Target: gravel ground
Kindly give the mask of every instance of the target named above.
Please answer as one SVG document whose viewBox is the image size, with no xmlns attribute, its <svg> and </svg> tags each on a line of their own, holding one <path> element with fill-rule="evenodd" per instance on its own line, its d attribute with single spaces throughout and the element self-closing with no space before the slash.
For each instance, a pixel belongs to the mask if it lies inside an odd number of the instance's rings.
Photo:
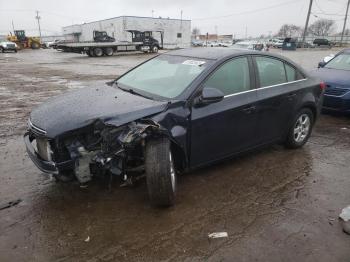
<svg viewBox="0 0 350 262">
<path fill-rule="evenodd" d="M 29 112 L 36 106 L 50 97 L 73 89 L 104 84 L 133 66 L 151 57 L 151 55 L 137 54 L 119 55 L 111 57 L 93 58 L 76 54 L 62 53 L 52 50 L 24 50 L 16 54 L 0 54 L 0 204 L 20 199 L 20 204 L 0 211 L 0 261 L 187 261 L 350 261 L 350 236 L 343 233 L 338 218 L 341 209 L 350 204 L 350 149 L 350 118 L 338 115 L 321 115 L 310 140 L 301 150 L 287 150 L 280 146 L 274 146 L 180 176 L 177 206 L 164 210 L 150 207 L 144 180 L 136 188 L 120 188 L 116 182 L 109 191 L 105 181 L 95 181 L 86 188 L 81 188 L 75 184 L 60 184 L 36 169 L 26 155 L 22 138 Z M 310 71 L 323 57 L 336 50 L 319 50 L 288 52 L 272 50 L 290 58 Z M 229 233 L 227 238 L 208 240 L 208 233 L 223 231 Z"/>
</svg>

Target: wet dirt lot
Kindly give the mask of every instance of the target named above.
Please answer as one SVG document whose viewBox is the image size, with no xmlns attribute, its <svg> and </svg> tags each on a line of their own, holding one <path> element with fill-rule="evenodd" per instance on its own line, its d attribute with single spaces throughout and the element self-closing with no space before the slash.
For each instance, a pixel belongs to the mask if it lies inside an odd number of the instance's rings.
<svg viewBox="0 0 350 262">
<path fill-rule="evenodd" d="M 350 261 L 350 236 L 343 233 L 337 217 L 343 207 L 350 205 L 350 118 L 345 116 L 321 115 L 308 144 L 300 150 L 287 150 L 280 146 L 275 146 L 183 175 L 179 179 L 179 188 L 177 205 L 169 209 L 156 209 L 149 206 L 145 182 L 133 188 L 120 188 L 116 182 L 109 191 L 105 181 L 95 181 L 86 188 L 81 188 L 76 184 L 60 184 L 36 169 L 26 155 L 21 136 L 25 130 L 27 117 L 31 109 L 51 96 L 85 86 L 101 85 L 151 56 L 140 54 L 126 55 L 103 58 L 91 58 L 75 54 L 61 53 L 51 50 L 26 50 L 17 54 L 0 54 L 0 205 L 21 198 L 19 205 L 0 210 L 0 261 Z M 315 50 L 282 53 L 311 70 L 324 56 L 330 54 L 330 50 Z M 208 240 L 208 232 L 228 232 L 228 238 Z"/>
</svg>

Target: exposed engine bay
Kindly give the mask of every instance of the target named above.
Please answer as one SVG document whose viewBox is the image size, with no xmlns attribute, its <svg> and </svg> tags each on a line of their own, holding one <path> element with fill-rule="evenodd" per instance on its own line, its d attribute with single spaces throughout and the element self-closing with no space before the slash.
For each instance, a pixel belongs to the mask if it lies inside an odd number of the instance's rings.
<svg viewBox="0 0 350 262">
<path fill-rule="evenodd" d="M 55 162 L 70 162 L 70 164 L 58 168 L 57 176 L 59 177 L 63 172 L 74 172 L 75 176 L 80 183 L 86 183 L 90 181 L 93 176 L 102 176 L 108 174 L 119 177 L 124 181 L 131 180 L 144 173 L 144 147 L 146 139 L 166 135 L 167 130 L 162 128 L 159 124 L 150 119 L 143 119 L 118 127 L 105 124 L 98 120 L 91 126 L 76 131 L 72 134 L 49 141 L 41 136 L 37 134 L 31 129 L 29 130 L 35 141 L 36 152 L 41 158 L 47 161 L 55 160 Z"/>
</svg>

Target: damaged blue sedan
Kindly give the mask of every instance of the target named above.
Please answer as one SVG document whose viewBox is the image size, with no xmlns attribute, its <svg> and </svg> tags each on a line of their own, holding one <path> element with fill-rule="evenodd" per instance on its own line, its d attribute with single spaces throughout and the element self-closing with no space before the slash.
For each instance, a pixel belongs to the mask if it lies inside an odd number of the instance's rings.
<svg viewBox="0 0 350 262">
<path fill-rule="evenodd" d="M 121 182 L 131 181 L 145 175 L 151 203 L 157 206 L 169 206 L 174 204 L 176 192 L 176 177 L 180 173 L 219 161 L 247 151 L 274 143 L 283 143 L 289 148 L 300 148 L 307 142 L 320 111 L 324 84 L 313 78 L 288 59 L 268 53 L 220 48 L 214 49 L 197 48 L 173 51 L 155 57 L 137 66 L 108 85 L 95 88 L 85 88 L 55 97 L 33 110 L 28 121 L 28 130 L 24 136 L 28 154 L 36 166 L 44 172 L 53 174 L 58 181 L 69 181 L 76 179 L 81 183 L 86 183 L 95 177 L 107 175 L 120 178 Z"/>
</svg>

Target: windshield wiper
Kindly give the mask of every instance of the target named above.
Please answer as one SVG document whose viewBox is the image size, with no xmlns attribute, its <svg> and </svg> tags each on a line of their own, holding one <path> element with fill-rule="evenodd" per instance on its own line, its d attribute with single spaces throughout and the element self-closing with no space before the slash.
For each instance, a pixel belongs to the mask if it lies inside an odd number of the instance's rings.
<svg viewBox="0 0 350 262">
<path fill-rule="evenodd" d="M 145 95 L 139 92 L 138 92 L 131 88 L 123 88 L 121 87 L 117 84 L 116 84 L 118 88 L 126 92 L 128 92 L 132 94 L 137 95 L 151 100 L 155 100 L 152 97 L 148 96 Z"/>
</svg>

